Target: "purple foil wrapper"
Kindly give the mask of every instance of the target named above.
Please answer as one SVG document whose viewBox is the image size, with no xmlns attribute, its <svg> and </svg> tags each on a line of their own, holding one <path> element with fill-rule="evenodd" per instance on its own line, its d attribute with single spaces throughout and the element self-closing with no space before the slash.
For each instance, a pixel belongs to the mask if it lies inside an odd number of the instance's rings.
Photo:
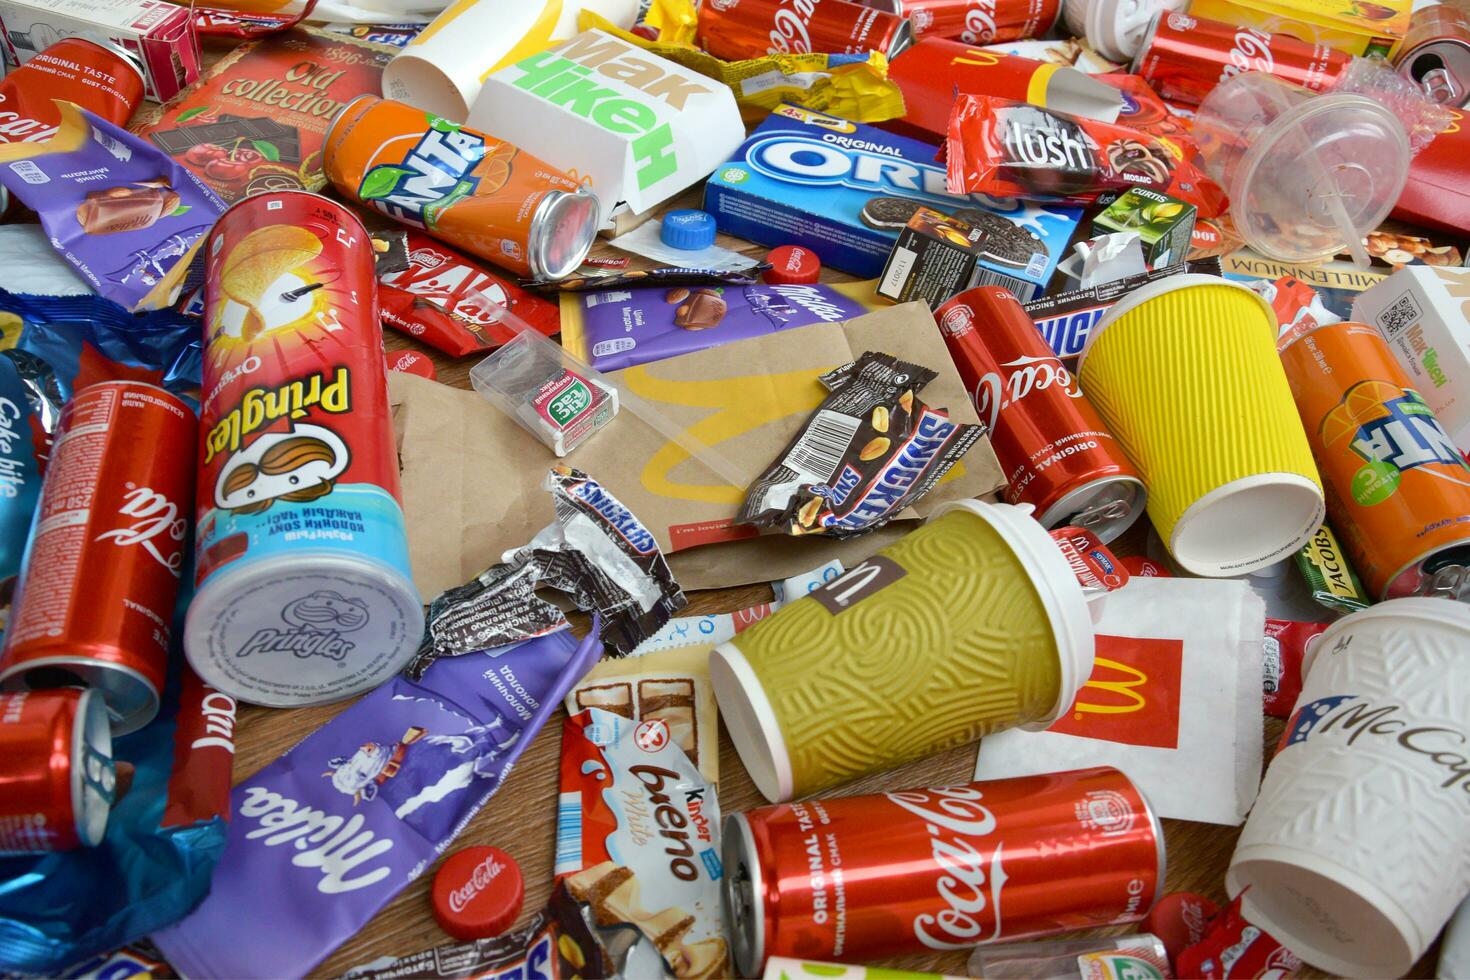
<svg viewBox="0 0 1470 980">
<path fill-rule="evenodd" d="M 580 323 L 587 361 L 600 371 L 611 371 L 819 322 L 838 322 L 869 312 L 865 305 L 823 284 L 768 284 L 764 282 L 746 286 L 647 288 L 578 293 L 563 298 L 564 322 L 571 304 Z"/>
<path fill-rule="evenodd" d="M 53 246 L 97 293 L 133 311 L 170 306 L 205 235 L 227 206 L 208 186 L 149 142 L 71 104 L 58 102 L 63 115 L 57 136 L 43 144 L 16 143 L 0 146 L 0 184 L 37 213 Z"/>
<path fill-rule="evenodd" d="M 569 691 L 602 654 L 595 634 L 580 642 L 563 630 L 522 643 L 438 661 L 417 684 L 400 675 L 372 692 L 233 791 L 230 836 L 207 899 L 185 920 L 151 937 L 182 975 L 200 978 L 302 977 L 351 936 L 437 858 L 491 795 Z"/>
</svg>

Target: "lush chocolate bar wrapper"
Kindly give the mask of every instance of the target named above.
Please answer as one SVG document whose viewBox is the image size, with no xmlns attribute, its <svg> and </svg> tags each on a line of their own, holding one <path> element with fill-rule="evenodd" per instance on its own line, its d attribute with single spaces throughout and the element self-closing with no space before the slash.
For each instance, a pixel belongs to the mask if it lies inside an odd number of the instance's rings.
<svg viewBox="0 0 1470 980">
<path fill-rule="evenodd" d="M 731 976 L 721 901 L 720 812 L 716 792 L 657 719 L 636 723 L 596 707 L 568 717 L 563 730 L 555 873 L 572 898 L 585 905 L 588 918 L 614 952 L 618 975 L 643 980 L 665 977 L 698 980 Z"/>
<path fill-rule="evenodd" d="M 434 665 L 417 684 L 400 675 L 367 695 L 233 790 L 229 841 L 215 871 L 211 893 L 189 917 L 151 937 L 182 975 L 204 977 L 296 977 L 305 975 L 430 866 L 493 793 L 573 685 L 602 654 L 595 635 L 579 642 L 565 629 L 519 644 L 462 655 Z"/>
<path fill-rule="evenodd" d="M 497 936 L 447 944 L 397 958 L 384 957 L 349 970 L 340 980 L 403 980 L 407 978 L 429 978 L 433 980 L 532 980 L 536 978 L 578 977 L 590 980 L 615 976 L 610 955 L 586 921 L 581 907 L 569 896 L 564 886 L 557 886 L 546 908 L 537 914 L 526 927 Z"/>
<path fill-rule="evenodd" d="M 845 538 L 878 528 L 927 494 L 944 474 L 984 435 L 984 426 L 953 421 L 945 410 L 929 407 L 916 394 L 935 377 L 935 371 L 880 353 L 866 352 L 857 360 L 819 378 L 830 393 L 776 460 L 749 489 L 735 521 L 762 527 L 781 527 L 792 535 L 819 534 Z"/>
<path fill-rule="evenodd" d="M 68 102 L 56 102 L 62 118 L 56 135 L 48 142 L 0 144 L 0 184 L 38 214 L 51 243 L 95 291 L 131 311 L 161 309 L 175 302 L 203 238 L 226 204 L 200 180 L 148 142 Z"/>
<path fill-rule="evenodd" d="M 762 282 L 739 286 L 663 286 L 562 294 L 561 322 L 564 348 L 599 370 L 611 371 L 815 323 L 841 321 L 866 313 L 877 303 L 870 284 L 770 284 Z"/>
</svg>

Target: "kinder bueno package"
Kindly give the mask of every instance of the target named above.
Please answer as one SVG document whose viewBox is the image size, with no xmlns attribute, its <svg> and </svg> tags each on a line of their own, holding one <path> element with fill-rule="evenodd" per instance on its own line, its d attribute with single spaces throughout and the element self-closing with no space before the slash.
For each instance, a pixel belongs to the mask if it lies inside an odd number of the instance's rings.
<svg viewBox="0 0 1470 980">
<path fill-rule="evenodd" d="M 1082 209 L 948 192 L 944 167 L 936 162 L 936 146 L 846 120 L 785 104 L 773 112 L 706 184 L 704 209 L 715 215 L 722 231 L 767 246 L 793 244 L 808 248 L 826 265 L 864 277 L 879 276 L 900 232 L 921 206 L 954 216 L 987 233 L 977 284 L 1005 286 L 1024 301 L 1039 295 L 1050 279 L 1081 219 Z"/>
<path fill-rule="evenodd" d="M 837 322 L 868 312 L 874 304 L 859 297 L 872 296 L 869 284 L 770 284 L 762 281 L 743 286 L 685 286 L 640 288 L 564 294 L 562 298 L 562 346 L 601 371 L 615 370 L 818 322 Z"/>
<path fill-rule="evenodd" d="M 496 348 L 516 334 L 499 323 L 502 312 L 509 311 L 547 337 L 561 329 L 557 305 L 521 288 L 515 281 L 418 230 L 406 231 L 407 258 L 405 267 L 378 273 L 378 296 L 383 322 L 456 358 Z"/>
<path fill-rule="evenodd" d="M 218 196 L 191 173 L 139 138 L 69 103 L 57 103 L 61 117 L 57 135 L 47 142 L 0 144 L 0 181 L 11 194 L 36 211 L 55 248 L 96 292 L 130 310 L 156 310 L 175 302 L 203 237 L 225 206 Z"/>
<path fill-rule="evenodd" d="M 595 635 L 579 642 L 564 628 L 523 643 L 458 656 L 435 664 L 417 684 L 401 675 L 374 690 L 233 790 L 231 831 L 208 897 L 188 918 L 152 937 L 169 961 L 186 977 L 301 977 L 352 935 L 439 856 L 492 794 L 573 685 L 602 653 Z"/>
<path fill-rule="evenodd" d="M 327 182 L 322 166 L 322 149 L 327 129 L 343 106 L 365 91 L 376 91 L 392 49 L 336 34 L 300 27 L 261 41 L 241 45 L 217 62 L 207 75 L 140 132 L 155 145 L 197 175 L 228 203 L 257 192 L 297 189 L 320 190 Z"/>
<path fill-rule="evenodd" d="M 183 619 L 178 615 L 160 714 L 144 728 L 112 743 L 119 770 L 133 769 L 130 786 L 120 781 L 102 842 L 96 847 L 0 858 L 0 962 L 7 971 L 58 977 L 66 966 L 116 950 L 182 918 L 206 893 L 226 842 L 236 702 L 205 685 L 186 666 L 178 643 Z"/>
<path fill-rule="evenodd" d="M 601 31 L 586 31 L 555 47 L 528 56 L 490 75 L 471 109 L 466 125 L 509 141 L 552 165 L 576 172 L 590 183 L 602 206 L 601 219 L 605 224 L 619 207 L 640 215 L 706 176 L 738 146 L 745 130 L 730 87 Z"/>
<path fill-rule="evenodd" d="M 720 812 L 715 790 L 675 742 L 665 721 L 655 718 L 635 722 L 597 707 L 567 717 L 563 733 L 555 872 L 573 899 L 586 904 L 592 922 L 608 939 L 620 930 L 632 940 L 619 958 L 618 974 L 629 977 L 717 978 L 731 975 L 721 899 L 723 871 L 720 856 Z"/>
<path fill-rule="evenodd" d="M 22 65 L 63 37 L 80 37 L 109 43 L 127 53 L 142 68 L 147 99 L 166 102 L 199 76 L 201 60 L 189 9 L 159 0 L 0 0 L 0 33 L 6 64 L 12 67 Z"/>
</svg>

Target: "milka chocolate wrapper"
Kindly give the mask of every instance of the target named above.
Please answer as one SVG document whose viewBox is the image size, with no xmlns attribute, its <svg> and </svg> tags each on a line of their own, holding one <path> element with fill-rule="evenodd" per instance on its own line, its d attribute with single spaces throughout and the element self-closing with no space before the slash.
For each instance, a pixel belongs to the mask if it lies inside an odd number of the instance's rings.
<svg viewBox="0 0 1470 980">
<path fill-rule="evenodd" d="M 871 283 L 827 284 L 771 284 L 762 282 L 741 286 L 665 286 L 562 294 L 561 321 L 564 347 L 603 372 L 620 369 L 819 322 L 837 322 L 863 314 L 878 305 Z"/>
<path fill-rule="evenodd" d="M 55 136 L 49 142 L 0 144 L 0 184 L 38 214 L 49 240 L 94 291 L 132 311 L 161 309 L 174 303 L 200 244 L 225 205 L 204 183 L 148 142 L 69 103 L 57 101 L 62 121 Z"/>
<path fill-rule="evenodd" d="M 182 975 L 200 977 L 299 977 L 309 972 L 436 860 L 491 795 L 573 685 L 602 654 L 595 636 L 579 642 L 565 629 L 519 644 L 446 659 L 433 665 L 418 684 L 399 676 L 373 691 L 233 791 L 230 838 L 216 870 L 210 895 L 186 920 L 151 937 Z"/>
</svg>

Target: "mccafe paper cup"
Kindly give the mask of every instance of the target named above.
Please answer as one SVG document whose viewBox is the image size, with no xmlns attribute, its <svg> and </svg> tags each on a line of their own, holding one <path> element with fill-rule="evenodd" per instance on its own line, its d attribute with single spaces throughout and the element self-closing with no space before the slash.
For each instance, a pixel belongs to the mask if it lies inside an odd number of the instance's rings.
<svg viewBox="0 0 1470 980">
<path fill-rule="evenodd" d="M 1244 287 L 1210 275 L 1176 275 L 1142 287 L 1115 304 L 1094 327 L 1078 362 L 1081 386 L 1142 476 L 1149 495 L 1147 511 L 1156 529 L 1178 563 L 1192 573 L 1209 576 L 1239 576 L 1281 561 L 1303 546 L 1321 522 L 1325 511 L 1321 482 L 1275 346 L 1276 318 L 1264 300 Z"/>
<path fill-rule="evenodd" d="M 583 10 L 593 10 L 624 29 L 632 27 L 638 10 L 637 0 L 518 0 L 456 0 L 423 29 L 385 68 L 382 81 L 384 98 L 403 102 L 455 122 L 465 122 L 486 77 L 498 69 L 539 52 L 578 33 L 578 15 Z"/>
<path fill-rule="evenodd" d="M 770 801 L 784 801 L 977 739 L 990 732 L 1026 724 L 1044 728 L 1068 708 L 1093 667 L 1092 621 L 1081 588 L 1055 542 L 1025 507 L 967 501 L 951 503 L 917 531 L 712 651 L 711 676 L 721 713 L 753 782 Z"/>
<path fill-rule="evenodd" d="M 1245 916 L 1311 964 L 1335 974 L 1366 977 L 1402 976 L 1422 955 L 1470 887 L 1470 607 L 1446 599 L 1405 598 L 1386 601 L 1338 621 L 1308 645 L 1303 688 L 1231 862 L 1226 883 L 1232 896 L 1245 889 Z"/>
</svg>

